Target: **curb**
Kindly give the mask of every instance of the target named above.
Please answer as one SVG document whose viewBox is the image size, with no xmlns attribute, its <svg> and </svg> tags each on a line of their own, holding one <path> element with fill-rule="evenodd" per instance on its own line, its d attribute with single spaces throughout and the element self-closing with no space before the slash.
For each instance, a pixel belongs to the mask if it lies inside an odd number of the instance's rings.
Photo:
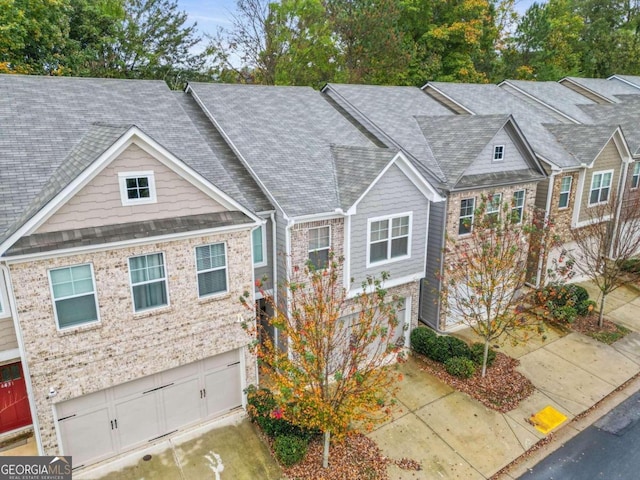
<svg viewBox="0 0 640 480">
<path fill-rule="evenodd" d="M 563 447 L 566 443 L 593 424 L 636 392 L 640 390 L 640 371 L 588 409 L 579 414 L 564 426 L 539 441 L 529 449 L 493 475 L 488 480 L 508 480 L 518 478 L 526 473 L 547 456 Z"/>
</svg>

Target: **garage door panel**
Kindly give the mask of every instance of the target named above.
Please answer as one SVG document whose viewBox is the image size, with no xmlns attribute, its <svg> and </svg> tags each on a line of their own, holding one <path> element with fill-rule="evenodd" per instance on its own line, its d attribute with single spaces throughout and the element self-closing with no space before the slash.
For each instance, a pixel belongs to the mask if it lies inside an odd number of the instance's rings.
<svg viewBox="0 0 640 480">
<path fill-rule="evenodd" d="M 156 387 L 156 376 L 154 375 L 149 376 L 138 379 L 116 386 L 112 388 L 113 395 L 116 400 L 138 394 L 141 392 L 152 390 Z"/>
<path fill-rule="evenodd" d="M 118 454 L 112 432 L 108 409 L 105 407 L 79 415 L 75 415 L 59 421 L 59 427 L 63 442 L 63 450 L 65 455 L 72 455 L 74 466 L 92 463 Z"/>
<path fill-rule="evenodd" d="M 161 390 L 163 410 L 163 414 L 166 424 L 166 432 L 173 431 L 181 427 L 197 423 L 202 417 L 202 404 L 200 382 L 197 376 L 186 381 L 180 382 Z"/>
<path fill-rule="evenodd" d="M 185 379 L 198 376 L 200 371 L 200 364 L 203 362 L 195 362 L 182 366 L 160 373 L 161 383 L 163 385 L 174 382 L 181 381 L 185 380 Z"/>
<path fill-rule="evenodd" d="M 223 370 L 205 374 L 206 405 L 207 409 L 207 416 L 214 416 L 242 405 L 242 401 L 240 375 L 240 366 L 237 364 Z"/>
<path fill-rule="evenodd" d="M 58 414 L 58 418 L 66 417 L 83 411 L 88 409 L 95 410 L 98 406 L 107 406 L 107 391 L 103 390 L 60 403 L 56 405 Z"/>
<path fill-rule="evenodd" d="M 231 365 L 239 361 L 239 357 L 238 350 L 234 350 L 229 352 L 228 352 L 211 357 L 203 360 L 204 366 L 205 371 L 217 370 L 227 368 L 227 366 Z"/>
<path fill-rule="evenodd" d="M 116 415 L 118 434 L 121 449 L 126 449 L 154 438 L 164 433 L 161 430 L 156 393 L 152 392 L 136 398 L 120 402 L 116 404 Z"/>
</svg>

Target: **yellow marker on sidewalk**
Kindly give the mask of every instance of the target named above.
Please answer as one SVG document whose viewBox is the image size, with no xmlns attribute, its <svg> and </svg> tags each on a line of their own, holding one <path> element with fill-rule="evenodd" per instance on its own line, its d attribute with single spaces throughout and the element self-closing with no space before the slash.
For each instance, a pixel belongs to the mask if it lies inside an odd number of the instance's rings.
<svg viewBox="0 0 640 480">
<path fill-rule="evenodd" d="M 529 421 L 534 427 L 545 435 L 568 419 L 567 417 L 555 409 L 551 406 L 548 406 L 530 417 Z"/>
</svg>

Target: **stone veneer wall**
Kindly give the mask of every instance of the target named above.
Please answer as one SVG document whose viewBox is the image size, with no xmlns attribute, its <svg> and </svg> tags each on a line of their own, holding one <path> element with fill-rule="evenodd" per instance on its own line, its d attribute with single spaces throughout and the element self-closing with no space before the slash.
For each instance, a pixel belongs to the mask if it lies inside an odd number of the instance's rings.
<svg viewBox="0 0 640 480">
<path fill-rule="evenodd" d="M 337 257 L 344 255 L 344 218 L 335 218 L 337 219 L 323 220 L 295 224 L 291 229 L 291 262 L 292 268 L 299 267 L 301 270 L 309 259 L 309 238 L 308 233 L 309 229 L 326 226 L 330 226 L 331 244 L 331 249 Z M 342 282 L 342 272 L 339 273 L 340 282 Z"/>
<path fill-rule="evenodd" d="M 19 319 L 24 338 L 26 357 L 30 370 L 43 447 L 46 454 L 55 454 L 58 448 L 53 416 L 53 404 L 245 346 L 251 340 L 238 321 L 238 314 L 249 320 L 253 315 L 240 304 L 238 298 L 246 291 L 253 292 L 251 238 L 248 231 L 213 235 L 176 241 L 170 241 L 10 265 Z M 93 263 L 99 307 L 100 323 L 61 332 L 57 331 L 48 277 L 47 269 L 84 263 Z M 170 306 L 134 314 L 129 280 L 128 257 L 155 252 L 164 252 Z M 198 299 L 195 263 L 195 246 L 226 241 L 229 285 L 229 293 L 204 299 Z M 247 384 L 256 383 L 255 359 L 245 350 Z M 50 385 L 59 392 L 52 400 L 47 398 Z"/>
<path fill-rule="evenodd" d="M 578 188 L 579 176 L 579 172 L 570 172 L 568 173 L 562 173 L 554 177 L 552 198 L 551 201 L 551 207 L 549 213 L 549 217 L 552 221 L 554 226 L 554 230 L 563 244 L 572 241 L 571 231 L 571 227 L 574 209 L 577 207 L 576 202 L 576 192 Z M 567 176 L 572 176 L 572 183 L 568 208 L 561 209 L 558 207 L 559 201 L 562 178 Z"/>
</svg>

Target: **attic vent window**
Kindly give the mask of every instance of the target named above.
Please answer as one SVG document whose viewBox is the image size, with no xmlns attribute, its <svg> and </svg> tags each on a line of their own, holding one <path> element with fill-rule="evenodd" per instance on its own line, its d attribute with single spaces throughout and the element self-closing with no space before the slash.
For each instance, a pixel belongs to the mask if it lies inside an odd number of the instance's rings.
<svg viewBox="0 0 640 480">
<path fill-rule="evenodd" d="M 504 145 L 495 145 L 494 148 L 493 157 L 493 161 L 500 161 L 504 160 Z"/>
<path fill-rule="evenodd" d="M 144 172 L 122 172 L 118 174 L 120 187 L 121 200 L 123 206 L 143 204 L 156 203 L 156 196 L 154 172 L 150 171 Z"/>
</svg>

